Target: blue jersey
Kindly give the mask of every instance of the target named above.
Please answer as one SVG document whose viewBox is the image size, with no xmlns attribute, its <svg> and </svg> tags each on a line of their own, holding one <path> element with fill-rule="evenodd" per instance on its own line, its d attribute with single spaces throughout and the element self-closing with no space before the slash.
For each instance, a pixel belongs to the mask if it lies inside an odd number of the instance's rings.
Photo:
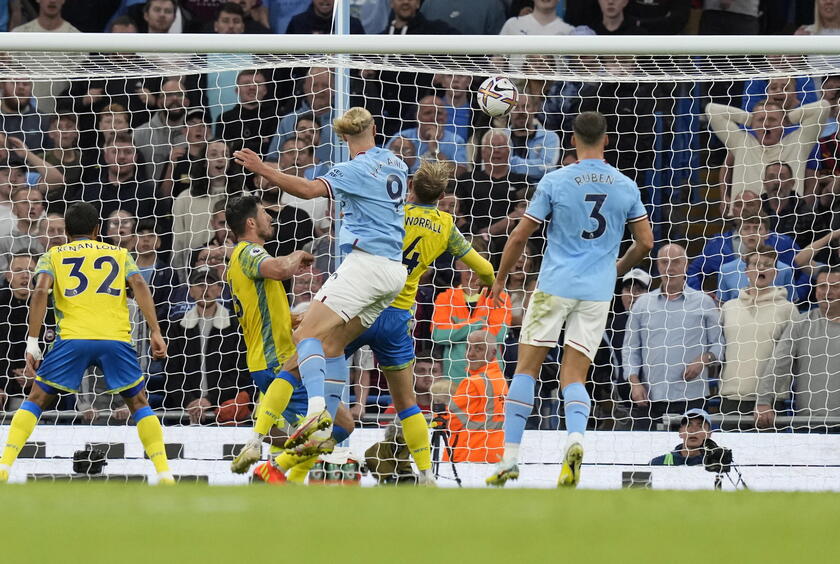
<svg viewBox="0 0 840 564">
<path fill-rule="evenodd" d="M 538 288 L 545 293 L 566 298 L 593 301 L 608 301 L 612 299 L 616 278 L 616 261 L 626 223 L 645 219 L 647 215 L 637 185 L 615 168 L 598 159 L 588 159 L 546 174 L 539 183 L 526 212 L 528 217 L 540 223 L 551 218 L 547 234 L 547 245 L 538 280 Z"/>
<path fill-rule="evenodd" d="M 408 166 L 390 150 L 375 147 L 365 152 L 360 153 L 352 160 L 335 165 L 325 176 L 318 177 L 327 185 L 331 197 L 337 202 L 341 220 L 341 226 L 338 236 L 339 244 L 343 252 L 349 252 L 355 246 L 371 254 L 402 262 L 402 252 L 404 233 L 404 212 Z"/>
</svg>

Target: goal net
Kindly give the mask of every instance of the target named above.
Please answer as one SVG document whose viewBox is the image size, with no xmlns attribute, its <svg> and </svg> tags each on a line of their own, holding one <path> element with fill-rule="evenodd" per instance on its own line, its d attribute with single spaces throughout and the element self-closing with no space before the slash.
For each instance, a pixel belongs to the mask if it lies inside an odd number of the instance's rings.
<svg viewBox="0 0 840 564">
<path fill-rule="evenodd" d="M 363 106 L 376 116 L 377 142 L 397 154 L 414 173 L 425 158 L 453 161 L 457 170 L 437 207 L 455 216 L 455 225 L 494 266 L 542 177 L 578 160 L 571 141 L 574 116 L 593 109 L 607 116 L 607 161 L 638 184 L 657 239 L 651 257 L 616 283 L 610 317 L 586 384 L 593 401 L 583 486 L 620 487 L 623 472 L 637 471 L 659 455 L 663 464 L 695 463 L 702 448 L 677 436 L 686 411 L 704 408 L 716 442 L 734 450 L 735 461 L 756 487 L 774 489 L 836 488 L 840 418 L 840 238 L 838 111 L 840 59 L 813 46 L 776 55 L 703 49 L 678 55 L 661 54 L 668 46 L 649 50 L 599 38 L 488 38 L 484 44 L 457 45 L 458 38 L 358 38 L 314 37 L 261 39 L 252 45 L 209 36 L 167 37 L 163 47 L 132 38 L 95 36 L 67 41 L 4 41 L 0 67 L 0 265 L 6 282 L 0 290 L 0 409 L 6 424 L 33 384 L 23 372 L 28 299 L 38 255 L 65 241 L 62 216 L 69 202 L 88 201 L 101 210 L 103 239 L 129 249 L 150 286 L 169 347 L 167 361 L 151 360 L 147 330 L 132 300 L 133 335 L 154 410 L 162 419 L 175 473 L 233 484 L 227 460 L 248 435 L 258 395 L 245 366 L 245 352 L 224 275 L 233 244 L 224 220 L 226 199 L 245 192 L 260 196 L 275 225 L 265 248 L 274 256 L 307 249 L 315 263 L 286 282 L 292 312 L 301 312 L 339 262 L 332 234 L 340 215 L 324 197 L 305 202 L 238 168 L 231 153 L 247 146 L 285 172 L 313 179 L 348 157 L 330 123 L 346 107 Z M 504 396 L 516 365 L 519 330 L 540 270 L 546 231 L 538 230 L 508 280 L 504 307 L 496 308 L 480 293 L 478 279 L 457 259 L 444 253 L 421 280 L 415 311 L 415 386 L 419 405 L 433 423 L 433 443 L 441 474 L 478 486 L 502 453 Z M 125 476 L 149 473 L 120 397 L 104 394 L 103 374 L 90 370 L 79 393 L 62 395 L 56 408 L 46 412 L 12 477 L 70 474 L 72 452 L 93 445 L 112 457 L 108 472 Z M 563 351 L 556 346 L 542 368 L 522 450 L 524 485 L 553 485 L 559 466 L 565 426 L 559 372 Z M 375 355 L 364 349 L 353 357 L 351 382 L 345 396 L 358 425 L 350 440 L 351 459 L 364 463 L 395 418 L 393 402 Z M 521 98 L 510 116 L 492 119 L 478 109 L 475 90 L 487 76 L 503 75 L 517 83 Z M 656 476 L 654 484 L 711 486 L 711 475 Z M 55 315 L 49 311 L 42 343 L 55 340 Z M 318 476 L 335 477 L 337 461 Z M 518 39 L 534 39 L 533 54 Z"/>
</svg>

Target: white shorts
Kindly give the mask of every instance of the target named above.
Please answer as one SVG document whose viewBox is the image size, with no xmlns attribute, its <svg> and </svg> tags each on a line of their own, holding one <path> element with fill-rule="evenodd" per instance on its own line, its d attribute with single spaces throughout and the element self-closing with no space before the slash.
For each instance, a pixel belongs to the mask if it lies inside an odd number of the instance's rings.
<svg viewBox="0 0 840 564">
<path fill-rule="evenodd" d="M 358 316 L 364 327 L 370 327 L 383 310 L 389 306 L 403 289 L 407 276 L 407 269 L 402 263 L 354 249 L 345 258 L 335 273 L 332 274 L 315 296 L 314 300 L 321 301 L 348 322 Z"/>
<path fill-rule="evenodd" d="M 598 350 L 605 328 L 610 308 L 610 302 L 578 300 L 551 295 L 537 290 L 532 296 L 523 320 L 519 343 L 535 346 L 552 347 L 557 344 L 564 325 L 566 329 L 564 343 L 578 350 L 592 360 Z"/>
</svg>

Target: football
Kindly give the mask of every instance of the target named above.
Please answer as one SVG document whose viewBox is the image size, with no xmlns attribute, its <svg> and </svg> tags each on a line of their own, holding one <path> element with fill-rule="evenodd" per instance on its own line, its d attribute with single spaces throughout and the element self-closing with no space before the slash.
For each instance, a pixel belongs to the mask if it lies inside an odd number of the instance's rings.
<svg viewBox="0 0 840 564">
<path fill-rule="evenodd" d="M 485 80 L 480 86 L 478 90 L 478 103 L 483 112 L 492 117 L 497 117 L 504 116 L 510 113 L 517 103 L 518 95 L 518 89 L 509 79 L 501 76 L 493 76 Z"/>
</svg>

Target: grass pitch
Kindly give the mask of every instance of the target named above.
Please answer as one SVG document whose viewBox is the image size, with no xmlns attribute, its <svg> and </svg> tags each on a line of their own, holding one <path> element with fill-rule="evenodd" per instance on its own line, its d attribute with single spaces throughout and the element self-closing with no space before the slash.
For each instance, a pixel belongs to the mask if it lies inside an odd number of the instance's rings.
<svg viewBox="0 0 840 564">
<path fill-rule="evenodd" d="M 134 563 L 356 562 L 491 563 L 654 563 L 837 562 L 840 545 L 840 498 L 837 494 L 681 492 L 632 490 L 610 491 L 509 490 L 259 486 L 230 488 L 189 485 L 167 488 L 107 483 L 36 483 L 0 487 L 0 562 Z"/>
</svg>

